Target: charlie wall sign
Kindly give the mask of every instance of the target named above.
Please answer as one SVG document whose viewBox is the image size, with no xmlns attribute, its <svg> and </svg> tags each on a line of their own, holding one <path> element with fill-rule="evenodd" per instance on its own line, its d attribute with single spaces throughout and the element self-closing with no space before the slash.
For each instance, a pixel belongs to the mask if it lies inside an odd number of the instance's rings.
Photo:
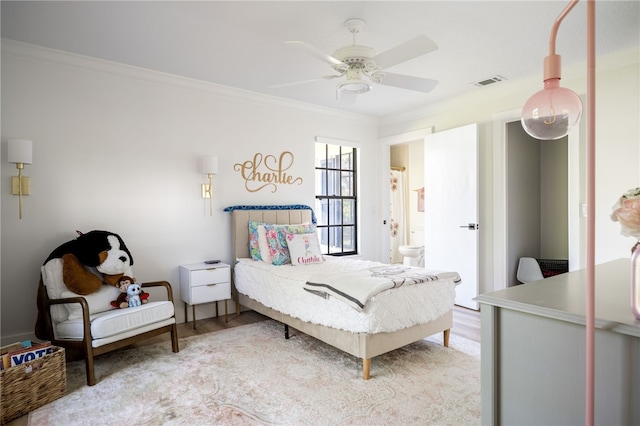
<svg viewBox="0 0 640 426">
<path fill-rule="evenodd" d="M 276 192 L 279 185 L 301 185 L 303 181 L 302 177 L 293 177 L 286 172 L 292 167 L 294 161 L 294 157 L 292 153 L 288 151 L 284 151 L 277 157 L 274 155 L 264 155 L 261 153 L 254 154 L 253 159 L 240 163 L 234 164 L 234 170 L 240 173 L 245 182 L 245 187 L 248 192 L 256 192 L 270 186 L 272 194 Z"/>
</svg>

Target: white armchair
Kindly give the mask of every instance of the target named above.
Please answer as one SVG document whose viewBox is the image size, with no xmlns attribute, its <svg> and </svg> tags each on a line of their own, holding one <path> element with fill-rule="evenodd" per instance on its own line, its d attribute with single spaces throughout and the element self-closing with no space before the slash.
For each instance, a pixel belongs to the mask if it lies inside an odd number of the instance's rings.
<svg viewBox="0 0 640 426">
<path fill-rule="evenodd" d="M 37 302 L 38 308 L 38 320 L 36 326 L 36 336 L 43 340 L 50 340 L 52 344 L 81 352 L 85 357 L 87 382 L 89 386 L 95 385 L 94 357 L 164 333 L 170 333 L 173 352 L 179 352 L 177 330 L 174 310 L 172 286 L 166 281 L 143 283 L 141 287 L 165 287 L 167 300 L 151 301 L 139 307 L 120 309 L 112 309 L 110 302 L 117 299 L 120 290 L 106 283 L 98 292 L 85 296 L 81 296 L 69 291 L 62 280 L 62 262 L 49 262 L 41 268 L 41 278 L 38 288 Z"/>
</svg>

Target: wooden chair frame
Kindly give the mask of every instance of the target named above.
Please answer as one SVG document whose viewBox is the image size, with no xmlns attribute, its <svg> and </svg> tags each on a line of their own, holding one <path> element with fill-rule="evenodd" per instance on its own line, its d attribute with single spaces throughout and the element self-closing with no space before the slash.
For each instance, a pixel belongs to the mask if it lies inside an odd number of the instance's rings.
<svg viewBox="0 0 640 426">
<path fill-rule="evenodd" d="M 40 312 L 39 318 L 43 321 L 44 330 L 40 329 L 46 335 L 38 335 L 37 338 L 49 340 L 54 345 L 81 352 L 85 357 L 87 385 L 92 386 L 96 384 L 94 365 L 94 357 L 109 352 L 114 351 L 149 338 L 168 332 L 171 334 L 172 351 L 175 353 L 179 352 L 178 336 L 176 323 L 168 325 L 133 336 L 94 348 L 92 344 L 91 325 L 88 302 L 82 297 L 77 297 L 54 299 L 49 299 L 41 277 L 38 288 L 38 308 Z M 78 303 L 82 306 L 84 335 L 82 340 L 56 339 L 53 329 L 53 322 L 51 318 L 50 308 L 53 304 Z M 167 292 L 167 300 L 173 303 L 172 287 L 166 280 L 140 284 L 143 288 L 154 287 L 165 287 Z"/>
</svg>

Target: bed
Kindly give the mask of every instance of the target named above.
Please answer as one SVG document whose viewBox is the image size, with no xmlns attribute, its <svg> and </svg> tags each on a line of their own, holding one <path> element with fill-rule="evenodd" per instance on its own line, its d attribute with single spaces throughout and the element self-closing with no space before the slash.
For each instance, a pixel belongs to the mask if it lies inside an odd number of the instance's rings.
<svg viewBox="0 0 640 426">
<path fill-rule="evenodd" d="M 419 323 L 399 329 L 397 324 L 386 326 L 387 321 L 379 321 L 368 329 L 355 327 L 320 323 L 302 319 L 300 313 L 293 313 L 298 303 L 274 307 L 278 303 L 265 302 L 261 296 L 252 293 L 251 287 L 264 292 L 264 283 L 259 282 L 263 273 L 268 273 L 268 269 L 278 268 L 283 274 L 287 268 L 297 271 L 299 277 L 314 269 L 307 266 L 265 266 L 263 261 L 250 260 L 249 237 L 249 221 L 273 224 L 300 224 L 314 221 L 312 210 L 296 207 L 291 209 L 262 209 L 258 208 L 242 209 L 229 208 L 232 216 L 233 251 L 236 261 L 233 272 L 232 296 L 237 304 L 237 312 L 240 312 L 240 305 L 253 310 L 324 342 L 352 355 L 362 359 L 362 375 L 365 380 L 370 379 L 371 363 L 372 358 L 432 335 L 443 332 L 443 346 L 448 346 L 450 330 L 452 326 L 452 311 L 455 295 L 455 287 L 461 279 L 454 272 L 447 289 L 440 297 L 436 311 L 431 313 L 427 319 L 420 317 L 422 310 L 415 310 Z M 315 303 L 328 304 L 321 309 L 348 311 L 353 309 L 349 307 L 335 308 L 341 304 L 332 298 L 322 298 L 305 291 L 299 291 L 299 296 Z M 399 289 L 391 289 L 384 295 L 395 293 L 400 293 Z M 286 283 L 288 278 L 281 276 L 277 281 Z M 402 315 L 387 315 L 389 320 Z M 369 319 L 363 322 L 377 322 Z M 370 264 L 383 265 L 376 262 Z"/>
</svg>

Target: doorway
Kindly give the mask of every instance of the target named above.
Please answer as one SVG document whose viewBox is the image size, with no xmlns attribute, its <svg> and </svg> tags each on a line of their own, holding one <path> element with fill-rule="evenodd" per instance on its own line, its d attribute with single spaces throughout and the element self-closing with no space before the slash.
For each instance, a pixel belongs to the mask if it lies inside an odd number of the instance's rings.
<svg viewBox="0 0 640 426">
<path fill-rule="evenodd" d="M 417 140 L 393 145 L 390 148 L 390 222 L 389 245 L 389 263 L 403 263 L 403 258 L 397 249 L 402 245 L 409 245 L 416 246 L 424 244 L 424 210 L 420 203 L 420 196 L 424 194 L 424 139 Z"/>
<path fill-rule="evenodd" d="M 379 139 L 381 160 L 384 168 L 379 176 L 379 187 L 385 189 L 381 191 L 381 200 L 380 219 L 379 245 L 380 249 L 378 259 L 385 263 L 389 262 L 391 253 L 390 228 L 390 219 L 389 215 L 390 209 L 390 191 L 385 188 L 390 188 L 390 169 L 393 164 L 391 161 L 391 149 L 395 146 L 409 144 L 416 142 L 422 143 L 427 135 L 433 133 L 433 128 L 425 128 L 417 130 L 387 137 Z M 422 159 L 421 155 L 418 160 L 419 162 L 419 167 L 423 168 Z M 405 166 L 408 172 L 410 166 L 404 165 L 399 165 L 400 167 Z"/>
<path fill-rule="evenodd" d="M 506 123 L 507 147 L 507 245 L 508 287 L 519 284 L 516 278 L 517 266 L 521 257 L 567 260 L 569 255 L 568 240 L 568 137 L 552 141 L 542 141 L 531 137 L 523 129 L 519 121 Z"/>
<path fill-rule="evenodd" d="M 425 160 L 421 164 L 424 174 L 423 225 L 424 229 L 420 234 L 424 242 L 424 264 L 426 268 L 459 272 L 463 283 L 456 288 L 456 304 L 477 310 L 477 303 L 473 300 L 479 291 L 477 192 L 478 173 L 477 172 L 478 136 L 477 123 L 432 134 L 431 129 L 418 131 L 409 134 L 399 135 L 381 140 L 383 162 L 391 165 L 391 146 L 399 144 L 403 144 L 413 140 L 421 144 L 425 153 L 424 157 L 412 156 L 416 161 Z M 389 225 L 384 218 L 381 257 L 386 260 L 390 254 L 389 233 Z M 455 215 L 449 214 L 452 210 L 448 206 L 461 207 L 460 199 L 470 201 L 474 208 L 456 209 Z M 389 191 L 384 191 L 383 201 L 385 206 L 389 206 Z M 465 190 L 464 195 L 451 191 L 451 186 Z M 462 255 L 460 247 L 473 251 L 470 255 Z M 389 172 L 385 172 L 385 188 L 389 185 Z M 420 195 L 415 194 L 416 204 L 420 204 Z M 461 219 L 458 214 L 464 214 L 465 218 Z M 429 180 L 426 171 L 430 170 Z M 430 213 L 429 208 L 437 210 Z M 427 144 L 430 148 L 427 156 Z M 437 170 L 441 174 L 433 175 Z M 428 158 L 431 166 L 427 167 Z M 385 208 L 386 214 L 390 210 Z"/>
<path fill-rule="evenodd" d="M 514 251 L 514 236 L 531 226 L 530 222 L 517 224 L 514 222 L 525 216 L 509 210 L 510 198 L 508 194 L 510 188 L 515 191 L 516 184 L 510 181 L 515 177 L 508 178 L 508 166 L 518 167 L 518 161 L 509 159 L 512 142 L 511 137 L 517 138 L 520 127 L 521 109 L 494 114 L 493 119 L 493 202 L 493 281 L 483 291 L 488 292 L 503 289 L 516 283 L 515 276 L 519 254 Z M 566 177 L 566 197 L 564 201 L 556 200 L 555 205 L 566 204 L 566 219 L 559 217 L 564 213 L 555 213 L 553 217 L 558 219 L 555 223 L 566 220 L 566 248 L 570 271 L 580 269 L 583 261 L 584 254 L 581 248 L 582 234 L 581 227 L 580 174 L 580 129 L 577 125 L 569 133 L 560 149 L 566 150 L 564 165 L 560 170 Z M 527 167 L 527 160 L 520 160 L 521 167 Z M 527 186 L 522 184 L 520 191 L 528 191 Z M 539 232 L 539 223 L 534 228 Z M 511 203 L 512 210 L 518 208 Z M 542 143 L 536 140 L 537 145 Z"/>
</svg>

